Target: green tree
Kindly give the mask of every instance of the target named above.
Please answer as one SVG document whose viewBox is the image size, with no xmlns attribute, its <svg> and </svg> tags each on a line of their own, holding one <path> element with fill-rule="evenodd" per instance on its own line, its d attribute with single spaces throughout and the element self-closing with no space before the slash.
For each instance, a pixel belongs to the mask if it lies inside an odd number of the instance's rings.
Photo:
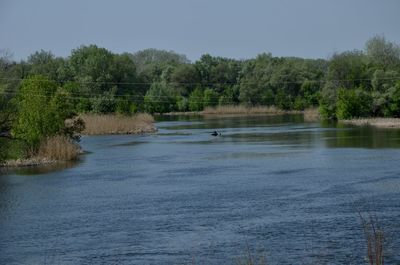
<svg viewBox="0 0 400 265">
<path fill-rule="evenodd" d="M 385 116 L 394 117 L 400 117 L 400 82 L 397 82 L 393 87 L 389 88 L 387 93 L 386 96 L 387 100 L 386 101 L 386 105 L 384 109 L 384 112 Z"/>
<path fill-rule="evenodd" d="M 72 106 L 69 106 L 66 97 L 66 93 L 62 91 L 58 91 L 58 87 L 56 83 L 43 76 L 38 75 L 29 77 L 23 81 L 18 97 L 18 114 L 12 129 L 12 134 L 17 138 L 24 140 L 32 147 L 36 147 L 44 137 L 62 133 L 65 127 L 65 119 L 73 117 Z"/>
<path fill-rule="evenodd" d="M 319 99 L 319 110 L 321 118 L 326 120 L 329 119 L 336 119 L 336 102 L 337 96 L 336 85 L 331 83 L 332 82 L 328 82 L 323 88 Z"/>
<path fill-rule="evenodd" d="M 336 115 L 338 119 L 348 119 L 368 116 L 372 111 L 371 107 L 372 103 L 372 99 L 370 95 L 361 89 L 346 89 L 342 88 L 338 90 L 337 97 L 337 102 Z"/>
<path fill-rule="evenodd" d="M 105 93 L 101 95 L 91 99 L 92 112 L 97 113 L 104 114 L 108 113 L 112 113 L 116 111 L 117 103 L 116 99 L 112 93 Z"/>
<path fill-rule="evenodd" d="M 163 113 L 175 110 L 176 96 L 173 92 L 168 86 L 166 82 L 156 82 L 151 85 L 144 98 L 144 102 L 146 111 L 152 113 Z"/>
<path fill-rule="evenodd" d="M 395 43 L 387 41 L 385 37 L 377 35 L 367 41 L 366 46 L 366 51 L 370 65 L 374 68 L 381 69 L 385 71 L 391 69 L 398 69 L 400 65 L 400 46 Z"/>
<path fill-rule="evenodd" d="M 203 91 L 199 88 L 197 88 L 190 94 L 189 101 L 189 110 L 192 111 L 199 111 L 203 110 L 203 101 L 204 95 Z"/>
<path fill-rule="evenodd" d="M 205 107 L 210 106 L 214 106 L 218 105 L 218 101 L 219 97 L 218 93 L 213 90 L 209 88 L 208 88 L 204 90 L 203 102 L 203 106 Z"/>
</svg>

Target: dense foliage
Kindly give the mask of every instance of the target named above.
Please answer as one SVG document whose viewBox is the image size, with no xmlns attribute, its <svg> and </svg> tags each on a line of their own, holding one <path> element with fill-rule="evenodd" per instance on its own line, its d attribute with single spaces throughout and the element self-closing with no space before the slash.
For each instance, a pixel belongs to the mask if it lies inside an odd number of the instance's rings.
<svg viewBox="0 0 400 265">
<path fill-rule="evenodd" d="M 31 146 L 34 147 L 38 145 L 42 139 L 48 136 L 52 136 L 58 134 L 65 134 L 66 127 L 65 120 L 73 117 L 74 113 L 68 98 L 68 94 L 62 88 L 58 88 L 57 84 L 45 77 L 38 75 L 27 77 L 23 82 L 16 99 L 18 110 L 17 115 L 12 128 L 12 135 L 17 138 L 23 140 Z"/>
<path fill-rule="evenodd" d="M 28 119 L 20 113 L 34 106 L 43 104 L 43 113 L 54 111 L 52 101 L 32 97 L 32 102 L 26 102 L 18 95 L 30 92 L 57 95 L 68 95 L 68 111 L 72 112 L 119 113 L 128 114 L 139 111 L 163 113 L 173 111 L 199 111 L 208 106 L 243 104 L 249 106 L 266 105 L 288 110 L 300 110 L 310 107 L 319 107 L 323 118 L 344 119 L 365 116 L 399 116 L 400 96 L 400 45 L 387 41 L 383 36 L 375 36 L 366 42 L 365 49 L 337 53 L 327 60 L 321 59 L 306 59 L 290 57 L 275 57 L 270 54 L 260 54 L 255 59 L 239 60 L 217 57 L 206 54 L 192 64 L 184 55 L 169 51 L 149 49 L 133 53 L 114 54 L 106 49 L 94 45 L 77 47 L 68 58 L 55 57 L 51 52 L 43 51 L 34 52 L 26 61 L 15 62 L 4 50 L 0 59 L 0 120 L 2 132 L 10 130 L 11 121 L 16 120 L 15 135 L 25 135 L 17 120 Z M 50 83 L 42 82 L 48 87 L 37 87 L 32 84 L 32 75 L 40 75 Z"/>
</svg>

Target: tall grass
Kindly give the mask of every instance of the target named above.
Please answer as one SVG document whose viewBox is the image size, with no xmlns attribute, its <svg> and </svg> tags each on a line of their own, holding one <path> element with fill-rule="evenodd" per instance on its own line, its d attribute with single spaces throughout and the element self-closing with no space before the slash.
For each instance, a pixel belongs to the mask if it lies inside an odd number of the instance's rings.
<svg viewBox="0 0 400 265">
<path fill-rule="evenodd" d="M 76 160 L 81 152 L 79 145 L 75 143 L 69 138 L 65 136 L 57 136 L 49 137 L 42 141 L 37 151 L 36 157 L 46 159 L 54 161 L 65 161 Z"/>
<path fill-rule="evenodd" d="M 365 237 L 367 246 L 367 255 L 368 261 L 370 265 L 384 265 L 384 242 L 385 238 L 383 229 L 379 225 L 377 219 L 371 216 L 365 217 L 359 212 L 360 219 L 361 219 Z"/>
<path fill-rule="evenodd" d="M 246 244 L 246 253 L 242 256 L 236 259 L 236 265 L 267 265 L 266 256 L 262 255 L 253 255 L 248 244 Z"/>
<path fill-rule="evenodd" d="M 226 105 L 228 106 L 207 107 L 200 113 L 205 114 L 277 114 L 294 113 L 298 113 L 295 111 L 288 111 L 277 109 L 276 107 L 272 106 L 259 106 L 249 107 L 242 105 Z"/>
<path fill-rule="evenodd" d="M 357 119 L 345 120 L 341 120 L 342 123 L 347 124 L 359 126 L 372 126 L 382 128 L 400 128 L 400 119 L 398 118 L 359 118 Z"/>
<path fill-rule="evenodd" d="M 318 108 L 308 108 L 303 111 L 304 120 L 307 121 L 311 122 L 312 121 L 318 121 L 320 118 L 320 116 Z"/>
<path fill-rule="evenodd" d="M 142 113 L 131 116 L 113 115 L 109 114 L 105 115 L 93 114 L 83 114 L 79 117 L 81 117 L 85 123 L 85 128 L 82 134 L 89 135 L 116 134 L 137 134 L 148 133 L 156 131 L 156 129 L 154 126 L 154 118 L 149 114 Z"/>
</svg>

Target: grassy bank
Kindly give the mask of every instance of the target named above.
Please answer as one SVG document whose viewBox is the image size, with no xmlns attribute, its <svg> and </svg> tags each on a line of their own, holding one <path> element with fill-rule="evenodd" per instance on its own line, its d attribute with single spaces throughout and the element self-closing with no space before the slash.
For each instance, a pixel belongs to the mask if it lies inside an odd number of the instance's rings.
<svg viewBox="0 0 400 265">
<path fill-rule="evenodd" d="M 154 124 L 154 118 L 150 114 L 146 114 L 138 114 L 131 116 L 113 115 L 83 114 L 79 117 L 81 117 L 85 123 L 85 128 L 82 134 L 87 135 L 119 134 L 138 134 L 151 133 L 156 131 Z"/>
<path fill-rule="evenodd" d="M 360 119 L 342 120 L 338 121 L 345 124 L 346 124 L 358 126 L 372 126 L 380 128 L 396 128 L 396 129 L 400 128 L 400 118 L 358 118 Z"/>
<path fill-rule="evenodd" d="M 81 154 L 81 150 L 80 146 L 67 137 L 56 135 L 58 136 L 49 137 L 43 140 L 40 144 L 37 150 L 32 150 L 25 144 L 18 140 L 7 139 L 7 140 L 2 139 L 2 158 L 0 162 L 0 167 L 13 167 L 34 166 L 54 163 L 64 161 L 69 161 L 78 159 L 79 155 Z"/>
</svg>

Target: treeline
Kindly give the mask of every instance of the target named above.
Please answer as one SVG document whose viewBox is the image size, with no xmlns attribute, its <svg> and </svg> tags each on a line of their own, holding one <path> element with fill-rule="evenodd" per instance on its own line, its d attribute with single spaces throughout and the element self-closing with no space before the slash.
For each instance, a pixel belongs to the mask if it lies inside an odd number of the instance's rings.
<svg viewBox="0 0 400 265">
<path fill-rule="evenodd" d="M 398 117 L 400 113 L 400 46 L 387 40 L 381 36 L 375 36 L 366 43 L 364 50 L 357 50 L 334 54 L 330 59 L 306 59 L 290 57 L 274 57 L 270 54 L 260 54 L 255 59 L 239 60 L 204 55 L 193 64 L 185 56 L 174 52 L 149 49 L 133 53 L 116 54 L 95 45 L 85 46 L 72 50 L 71 55 L 66 58 L 55 57 L 51 52 L 39 51 L 29 56 L 26 61 L 16 62 L 4 54 L 0 60 L 0 78 L 2 131 L 12 119 L 12 113 L 18 110 L 18 105 L 9 100 L 20 94 L 23 79 L 30 77 L 38 82 L 54 82 L 62 91 L 65 98 L 69 100 L 73 112 L 118 113 L 128 114 L 138 112 L 162 113 L 174 111 L 199 111 L 208 106 L 244 104 L 250 106 L 265 105 L 287 110 L 300 110 L 310 107 L 319 107 L 323 118 L 341 119 L 364 116 L 383 116 Z"/>
</svg>

